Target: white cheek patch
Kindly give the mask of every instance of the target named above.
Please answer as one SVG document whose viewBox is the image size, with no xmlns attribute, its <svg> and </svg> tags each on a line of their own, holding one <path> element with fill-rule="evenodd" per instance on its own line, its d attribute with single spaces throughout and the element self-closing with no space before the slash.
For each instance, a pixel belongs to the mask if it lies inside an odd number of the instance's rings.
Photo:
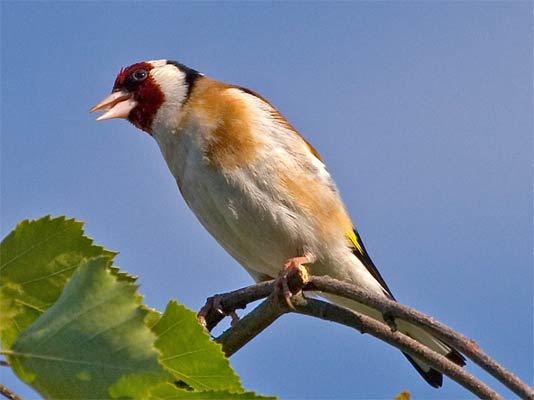
<svg viewBox="0 0 534 400">
<path fill-rule="evenodd" d="M 166 60 L 151 61 L 151 64 L 156 67 L 151 72 L 153 78 L 160 87 L 165 98 L 154 119 L 152 126 L 152 131 L 158 131 L 159 129 L 178 125 L 182 115 L 181 109 L 187 95 L 188 86 L 185 80 L 186 74 L 182 71 L 171 64 L 166 64 Z"/>
</svg>

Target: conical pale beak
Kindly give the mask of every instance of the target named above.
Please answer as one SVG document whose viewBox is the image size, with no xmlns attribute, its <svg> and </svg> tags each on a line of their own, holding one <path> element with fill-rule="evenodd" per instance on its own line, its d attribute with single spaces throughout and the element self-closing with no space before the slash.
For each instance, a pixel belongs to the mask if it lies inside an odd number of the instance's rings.
<svg viewBox="0 0 534 400">
<path fill-rule="evenodd" d="M 106 120 L 116 118 L 128 118 L 130 111 L 138 104 L 132 97 L 130 93 L 125 91 L 121 91 L 117 92 L 114 92 L 92 108 L 89 112 L 103 111 L 107 111 L 96 119 L 98 121 Z"/>
</svg>

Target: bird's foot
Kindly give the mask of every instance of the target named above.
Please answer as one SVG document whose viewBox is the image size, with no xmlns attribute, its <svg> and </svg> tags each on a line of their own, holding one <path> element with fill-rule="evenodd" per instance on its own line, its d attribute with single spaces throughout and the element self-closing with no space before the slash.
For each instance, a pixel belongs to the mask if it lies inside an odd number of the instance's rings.
<svg viewBox="0 0 534 400">
<path fill-rule="evenodd" d="M 313 255 L 308 253 L 305 256 L 293 257 L 285 261 L 284 266 L 279 275 L 276 281 L 276 288 L 282 291 L 282 295 L 284 298 L 286 303 L 292 310 L 296 309 L 292 303 L 291 298 L 293 295 L 289 287 L 288 283 L 288 279 L 289 273 L 293 270 L 299 270 L 304 269 L 304 271 L 298 271 L 302 274 L 308 275 L 308 272 L 303 265 L 307 263 L 312 263 L 316 261 L 316 257 Z"/>
<path fill-rule="evenodd" d="M 206 318 L 211 312 L 215 312 L 224 316 L 230 316 L 232 320 L 231 323 L 232 326 L 238 322 L 239 318 L 237 314 L 234 310 L 227 312 L 223 309 L 222 302 L 222 296 L 218 295 L 213 295 L 215 296 L 209 298 L 206 304 L 199 312 L 197 317 L 201 325 L 207 328 L 207 323 Z"/>
</svg>

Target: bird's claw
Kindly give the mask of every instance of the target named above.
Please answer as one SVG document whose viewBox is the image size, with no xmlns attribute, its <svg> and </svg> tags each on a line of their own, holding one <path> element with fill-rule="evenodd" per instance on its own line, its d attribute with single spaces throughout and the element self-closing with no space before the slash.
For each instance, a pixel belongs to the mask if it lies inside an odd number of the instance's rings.
<svg viewBox="0 0 534 400">
<path fill-rule="evenodd" d="M 199 312 L 197 317 L 199 321 L 199 323 L 205 327 L 207 327 L 207 323 L 206 318 L 210 313 L 214 311 L 219 314 L 225 316 L 230 316 L 232 320 L 231 323 L 232 326 L 236 324 L 239 320 L 238 314 L 234 310 L 227 312 L 223 309 L 222 302 L 222 296 L 218 295 L 213 295 L 215 296 L 209 298 L 206 304 Z"/>
<path fill-rule="evenodd" d="M 303 264 L 308 263 L 313 263 L 315 260 L 315 256 L 309 254 L 299 257 L 294 257 L 287 260 L 286 261 L 283 268 L 278 277 L 276 281 L 276 288 L 281 291 L 281 293 L 286 303 L 291 310 L 296 310 L 291 300 L 293 294 L 290 289 L 288 283 L 288 278 L 289 274 L 292 270 L 296 270 L 305 269 Z M 307 277 L 308 273 L 307 270 L 304 271 Z"/>
</svg>

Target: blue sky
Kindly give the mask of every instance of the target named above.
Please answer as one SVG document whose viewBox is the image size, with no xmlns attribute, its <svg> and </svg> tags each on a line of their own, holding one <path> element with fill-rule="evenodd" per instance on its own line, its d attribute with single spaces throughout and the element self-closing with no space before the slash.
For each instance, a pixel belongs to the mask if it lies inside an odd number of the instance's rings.
<svg viewBox="0 0 534 400">
<path fill-rule="evenodd" d="M 202 228 L 183 201 L 154 140 L 124 121 L 95 122 L 88 109 L 109 93 L 118 69 L 138 61 L 165 58 L 178 60 L 217 79 L 245 86 L 262 93 L 307 137 L 325 159 L 373 259 L 399 301 L 430 314 L 477 341 L 491 355 L 533 386 L 533 347 L 533 11 L 531 2 L 359 2 L 325 3 L 19 2 L 1 2 L 2 55 L 1 68 L 1 233 L 3 237 L 22 219 L 65 214 L 85 221 L 88 234 L 110 249 L 121 251 L 116 264 L 138 276 L 147 304 L 162 310 L 171 297 L 197 310 L 209 295 L 252 284 L 249 277 Z M 446 378 L 442 390 L 430 389 L 398 351 L 373 338 L 327 322 L 291 315 L 284 317 L 230 359 L 248 389 L 289 399 L 391 399 L 402 390 L 408 390 L 418 399 L 472 398 L 468 392 Z M 29 399 L 36 395 L 3 368 L 0 381 Z M 485 377 L 471 362 L 467 370 Z"/>
</svg>

